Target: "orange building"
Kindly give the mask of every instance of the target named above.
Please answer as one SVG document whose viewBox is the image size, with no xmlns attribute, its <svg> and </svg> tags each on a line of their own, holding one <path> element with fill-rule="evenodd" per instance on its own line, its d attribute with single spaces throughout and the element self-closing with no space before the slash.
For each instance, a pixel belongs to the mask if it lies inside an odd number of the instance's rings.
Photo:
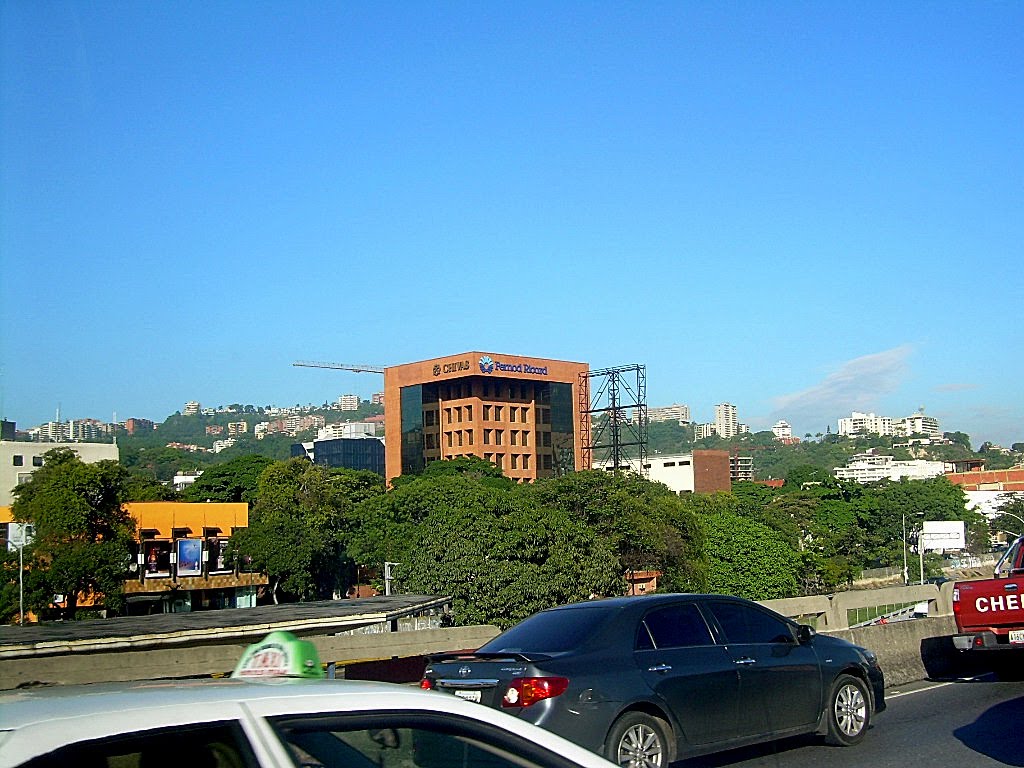
<svg viewBox="0 0 1024 768">
<path fill-rule="evenodd" d="M 135 561 L 130 567 L 131 575 L 124 584 L 129 614 L 166 613 L 230 607 L 255 607 L 258 587 L 268 584 L 267 576 L 240 569 L 227 558 L 229 540 L 234 532 L 248 526 L 248 505 L 244 503 L 131 502 L 123 505 L 137 524 Z M 0 507 L 0 532 L 6 534 L 7 526 L 12 520 L 11 507 Z"/>
<path fill-rule="evenodd" d="M 474 455 L 496 464 L 505 475 L 522 483 L 585 468 L 580 403 L 586 403 L 588 364 L 482 352 L 467 353 L 384 368 L 384 398 L 386 414 L 386 478 L 421 471 L 431 461 Z"/>
</svg>

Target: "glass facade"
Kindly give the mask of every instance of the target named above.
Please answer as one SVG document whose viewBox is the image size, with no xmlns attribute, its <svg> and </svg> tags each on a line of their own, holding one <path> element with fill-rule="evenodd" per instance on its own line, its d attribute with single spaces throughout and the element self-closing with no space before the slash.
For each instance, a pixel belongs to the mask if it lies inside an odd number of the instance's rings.
<svg viewBox="0 0 1024 768">
<path fill-rule="evenodd" d="M 314 455 L 316 464 L 334 468 L 346 468 L 356 470 L 367 470 L 385 476 L 385 454 L 384 445 L 379 439 L 369 437 L 365 438 L 340 438 L 314 441 Z"/>
<path fill-rule="evenodd" d="M 575 447 L 573 414 L 574 416 L 574 401 L 571 384 L 554 382 L 549 385 L 551 392 L 551 426 L 553 457 L 553 468 L 555 476 L 559 476 L 575 471 Z"/>
<path fill-rule="evenodd" d="M 401 409 L 401 475 L 422 473 L 425 466 L 424 451 L 423 385 L 415 385 L 402 388 L 400 397 Z"/>
</svg>

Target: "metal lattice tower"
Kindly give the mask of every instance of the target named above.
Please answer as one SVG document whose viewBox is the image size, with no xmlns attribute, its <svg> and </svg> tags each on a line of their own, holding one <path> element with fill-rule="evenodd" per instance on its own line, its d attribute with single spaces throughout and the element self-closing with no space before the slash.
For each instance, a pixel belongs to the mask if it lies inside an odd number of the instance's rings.
<svg viewBox="0 0 1024 768">
<path fill-rule="evenodd" d="M 591 468 L 595 459 L 600 462 L 610 462 L 615 469 L 630 467 L 644 476 L 647 455 L 648 429 L 646 394 L 646 366 L 636 364 L 592 371 L 580 375 L 580 405 L 583 439 L 583 468 Z"/>
</svg>

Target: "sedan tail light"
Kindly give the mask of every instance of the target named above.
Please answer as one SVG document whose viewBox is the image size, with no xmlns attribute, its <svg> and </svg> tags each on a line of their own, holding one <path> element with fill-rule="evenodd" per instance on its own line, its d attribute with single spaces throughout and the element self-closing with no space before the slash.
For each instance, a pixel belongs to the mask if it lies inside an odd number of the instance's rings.
<svg viewBox="0 0 1024 768">
<path fill-rule="evenodd" d="M 515 678 L 510 682 L 502 700 L 502 707 L 508 708 L 515 707 L 527 707 L 539 701 L 558 696 L 568 688 L 569 680 L 563 677 L 525 677 L 523 678 Z"/>
<path fill-rule="evenodd" d="M 430 690 L 434 689 L 434 683 L 431 679 L 424 677 L 420 682 L 419 686 L 421 689 Z"/>
</svg>

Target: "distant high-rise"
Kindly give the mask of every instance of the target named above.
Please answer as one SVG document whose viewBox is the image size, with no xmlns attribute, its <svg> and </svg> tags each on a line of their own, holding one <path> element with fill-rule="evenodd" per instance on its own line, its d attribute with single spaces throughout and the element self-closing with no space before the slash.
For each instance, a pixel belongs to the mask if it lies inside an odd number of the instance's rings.
<svg viewBox="0 0 1024 768">
<path fill-rule="evenodd" d="M 340 410 L 345 411 L 355 411 L 359 409 L 360 403 L 360 399 L 358 395 L 352 394 L 347 394 L 339 397 L 337 403 Z"/>
<path fill-rule="evenodd" d="M 715 423 L 717 434 L 724 439 L 729 439 L 739 434 L 739 426 L 736 406 L 728 403 L 722 403 L 715 406 Z"/>
<path fill-rule="evenodd" d="M 183 415 L 188 416 L 197 415 L 200 413 L 201 405 L 198 401 L 190 401 L 185 403 L 183 411 Z"/>
</svg>

